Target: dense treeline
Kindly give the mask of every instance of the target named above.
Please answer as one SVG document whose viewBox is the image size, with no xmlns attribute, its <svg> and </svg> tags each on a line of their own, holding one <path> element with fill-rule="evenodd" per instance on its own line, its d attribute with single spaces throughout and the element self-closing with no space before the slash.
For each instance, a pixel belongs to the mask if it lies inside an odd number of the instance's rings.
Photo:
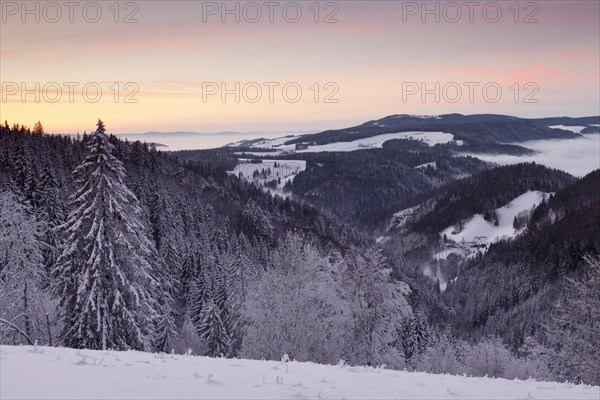
<svg viewBox="0 0 600 400">
<path fill-rule="evenodd" d="M 393 279 L 386 259 L 361 235 L 314 208 L 274 196 L 225 173 L 223 169 L 202 164 L 184 164 L 142 143 L 126 143 L 106 134 L 101 121 L 93 134 L 76 138 L 46 135 L 17 126 L 0 129 L 1 192 L 0 217 L 0 274 L 2 289 L 0 308 L 0 334 L 3 342 L 61 344 L 78 348 L 102 348 L 184 352 L 190 350 L 198 354 L 280 359 L 285 353 L 296 359 L 335 363 L 342 359 L 354 364 L 404 366 L 404 358 L 398 338 L 399 326 L 413 312 L 405 297 L 407 286 Z"/>
<path fill-rule="evenodd" d="M 320 208 L 328 210 L 344 221 L 370 231 L 380 227 L 386 223 L 399 206 L 418 195 L 423 194 L 454 180 L 485 169 L 489 165 L 473 157 L 457 157 L 439 146 L 431 147 L 424 143 L 412 140 L 392 140 L 385 143 L 382 149 L 367 149 L 351 152 L 319 153 L 309 153 L 284 157 L 307 160 L 307 169 L 301 172 L 288 187 L 294 195 Z"/>
<path fill-rule="evenodd" d="M 515 198 L 529 190 L 536 190 L 546 192 L 556 192 L 575 182 L 575 178 L 564 172 L 533 163 L 525 163 L 494 168 L 466 178 L 450 183 L 436 192 L 430 193 L 423 198 L 414 200 L 404 205 L 409 207 L 415 204 L 426 202 L 431 198 L 435 199 L 435 205 L 413 225 L 415 230 L 426 233 L 436 233 L 476 214 L 487 215 L 486 219 L 491 220 L 490 212 L 506 204 Z"/>
<path fill-rule="evenodd" d="M 545 377 L 598 383 L 598 366 L 591 368 L 588 360 L 600 357 L 595 337 L 600 334 L 600 326 L 597 322 L 596 287 L 600 246 L 600 169 L 576 181 L 567 174 L 531 164 L 523 164 L 495 169 L 449 185 L 441 193 L 433 194 L 420 206 L 412 210 L 415 216 L 401 223 L 385 246 L 390 257 L 407 257 L 401 279 L 410 285 L 424 273 L 423 268 L 414 269 L 414 265 L 426 266 L 425 273 L 445 283 L 445 290 L 427 291 L 424 284 L 414 286 L 431 322 L 450 328 L 457 340 L 485 343 L 489 337 L 500 337 L 512 353 L 524 358 L 538 366 L 532 368 Z M 485 215 L 527 190 L 542 190 L 556 193 L 525 217 L 523 233 L 515 238 L 494 243 L 474 257 L 449 256 L 447 260 L 431 261 L 431 251 L 435 252 L 440 241 L 439 232 L 446 226 L 457 224 L 477 213 Z M 589 306 L 579 303 L 591 295 Z M 419 246 L 426 249 L 420 253 L 413 250 Z M 573 337 L 565 335 L 565 328 Z M 428 234 L 417 232 L 424 229 Z M 580 312 L 571 314 L 568 310 Z"/>
<path fill-rule="evenodd" d="M 598 123 L 599 117 L 542 119 L 532 120 L 503 115 L 485 114 L 468 115 L 454 114 L 448 114 L 437 116 L 415 116 L 403 114 L 390 116 L 349 128 L 327 131 L 292 139 L 285 144 L 311 142 L 319 145 L 338 142 L 346 142 L 388 133 L 415 131 L 428 132 L 441 131 L 454 134 L 454 140 L 463 140 L 467 145 L 476 144 L 484 148 L 483 144 L 493 144 L 517 142 L 529 140 L 556 138 L 574 138 L 578 135 L 567 130 L 549 128 L 550 125 L 559 125 L 563 124 L 572 126 L 594 124 Z"/>
<path fill-rule="evenodd" d="M 446 301 L 457 310 L 460 318 L 455 321 L 456 325 L 476 336 L 484 334 L 501 334 L 513 348 L 521 347 L 528 336 L 533 336 L 540 340 L 544 340 L 543 326 L 554 317 L 553 303 L 564 292 L 565 278 L 580 278 L 585 270 L 587 255 L 600 255 L 600 193 L 597 189 L 600 184 L 600 171 L 595 171 L 573 184 L 559 191 L 547 202 L 543 202 L 534 210 L 527 231 L 512 241 L 502 241 L 492 244 L 486 254 L 468 262 L 457 273 L 460 277 L 448 285 L 448 289 L 444 294 Z"/>
<path fill-rule="evenodd" d="M 582 293 L 573 293 L 574 287 L 581 292 L 594 291 L 586 282 L 595 267 L 600 250 L 600 169 L 578 180 L 563 172 L 532 164 L 520 164 L 491 169 L 455 182 L 405 203 L 405 210 L 393 219 L 382 243 L 388 257 L 404 261 L 396 264 L 398 277 L 413 289 L 409 298 L 425 312 L 430 323 L 451 332 L 432 346 L 450 347 L 454 358 L 463 341 L 474 343 L 489 343 L 490 338 L 499 337 L 512 354 L 531 363 L 527 367 L 534 376 L 576 381 L 599 382 L 587 362 L 574 362 L 585 350 L 591 358 L 600 356 L 590 337 L 582 338 L 588 334 L 600 335 L 600 328 L 591 314 L 575 317 L 561 311 L 573 306 Z M 466 258 L 459 253 L 443 258 L 434 257 L 445 244 L 439 233 L 450 225 L 458 228 L 476 214 L 482 215 L 493 225 L 497 217 L 493 211 L 529 190 L 536 190 L 555 193 L 538 206 L 514 221 L 522 233 L 514 239 L 506 239 L 490 245 L 462 244 L 477 249 Z M 564 335 L 557 339 L 557 321 L 568 326 L 577 344 L 566 341 Z M 568 372 L 561 371 L 562 366 L 569 364 Z M 467 371 L 469 366 L 462 366 L 456 371 Z"/>
</svg>

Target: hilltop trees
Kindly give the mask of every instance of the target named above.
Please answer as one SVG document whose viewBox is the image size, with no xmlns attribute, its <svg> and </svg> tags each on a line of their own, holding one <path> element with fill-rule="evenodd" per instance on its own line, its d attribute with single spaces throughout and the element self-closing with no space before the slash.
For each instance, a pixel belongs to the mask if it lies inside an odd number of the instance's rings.
<svg viewBox="0 0 600 400">
<path fill-rule="evenodd" d="M 37 213 L 38 220 L 43 222 L 41 237 L 44 243 L 42 247 L 42 252 L 46 271 L 49 272 L 53 270 L 59 255 L 60 242 L 57 228 L 64 222 L 65 216 L 62 199 L 59 192 L 60 186 L 51 169 L 46 167 L 42 173 L 41 178 L 38 185 L 40 192 Z"/>
<path fill-rule="evenodd" d="M 40 134 L 38 135 L 44 134 L 44 129 L 40 121 L 39 121 L 35 123 L 32 133 L 35 134 Z"/>
<path fill-rule="evenodd" d="M 247 311 L 255 305 L 261 306 L 282 300 L 280 310 L 282 330 L 300 321 L 307 323 L 284 346 L 298 358 L 333 363 L 352 354 L 352 348 L 345 348 L 349 316 L 348 295 L 340 287 L 345 260 L 341 255 L 348 248 L 364 244 L 364 238 L 351 228 L 341 226 L 336 220 L 307 205 L 275 197 L 235 177 L 228 176 L 217 158 L 217 168 L 200 168 L 198 163 L 184 163 L 139 142 L 129 143 L 106 134 L 104 124 L 99 122 L 96 132 L 78 137 L 39 135 L 22 126 L 0 126 L 0 191 L 4 191 L 2 236 L 0 340 L 5 343 L 31 343 L 49 344 L 59 330 L 61 345 L 78 348 L 140 349 L 164 352 L 176 351 L 230 357 L 247 354 L 260 358 L 281 359 L 279 343 L 252 341 L 251 324 L 272 319 L 266 308 L 249 318 Z M 299 305 L 287 300 L 291 292 L 301 299 Z M 59 317 L 51 312 L 59 300 Z M 306 272 L 312 284 L 303 286 Z M 329 250 L 338 255 L 330 260 Z"/>
<path fill-rule="evenodd" d="M 191 322 L 198 336 L 203 340 L 206 347 L 205 354 L 211 356 L 225 356 L 230 357 L 237 356 L 241 340 L 241 335 L 239 322 L 243 291 L 241 284 L 241 276 L 240 265 L 242 261 L 241 252 L 235 238 L 228 238 L 223 232 L 215 230 L 213 246 L 209 245 L 210 240 L 205 236 L 199 242 L 195 252 L 194 267 L 192 273 L 192 283 L 189 296 Z"/>
<path fill-rule="evenodd" d="M 89 137 L 87 144 L 89 154 L 74 173 L 77 189 L 70 199 L 71 211 L 62 229 L 66 238 L 66 243 L 54 273 L 58 280 L 58 290 L 64 325 L 62 335 L 64 343 L 70 347 L 96 349 L 150 349 L 152 320 L 156 314 L 156 302 L 155 295 L 157 283 L 153 274 L 159 264 L 154 247 L 145 235 L 145 229 L 140 220 L 140 211 L 137 198 L 124 184 L 125 172 L 122 163 L 113 156 L 114 146 L 109 142 L 103 122 L 99 120 L 96 131 Z"/>
</svg>

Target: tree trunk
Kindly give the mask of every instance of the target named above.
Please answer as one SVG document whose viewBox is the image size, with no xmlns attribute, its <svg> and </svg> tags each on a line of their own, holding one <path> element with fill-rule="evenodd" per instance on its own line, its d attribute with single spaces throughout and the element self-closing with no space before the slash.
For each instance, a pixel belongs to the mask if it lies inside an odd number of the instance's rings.
<svg viewBox="0 0 600 400">
<path fill-rule="evenodd" d="M 53 347 L 52 336 L 50 326 L 50 322 L 48 314 L 46 312 L 45 318 L 46 316 L 47 328 L 48 335 L 49 341 L 49 346 L 52 347 Z"/>
<path fill-rule="evenodd" d="M 23 300 L 23 310 L 25 322 L 25 332 L 29 338 L 31 335 L 31 322 L 29 314 L 28 293 L 28 286 L 27 282 L 24 283 Z"/>
</svg>

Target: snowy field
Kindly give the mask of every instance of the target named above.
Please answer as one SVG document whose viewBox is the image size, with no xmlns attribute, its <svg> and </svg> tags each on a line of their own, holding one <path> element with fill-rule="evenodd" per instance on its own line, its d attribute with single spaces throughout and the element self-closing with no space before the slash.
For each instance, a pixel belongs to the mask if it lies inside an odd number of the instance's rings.
<svg viewBox="0 0 600 400">
<path fill-rule="evenodd" d="M 309 363 L 222 359 L 177 355 L 161 355 L 138 352 L 97 351 L 25 346 L 0 346 L 0 398 L 5 399 L 310 399 L 585 399 L 598 400 L 600 393 L 600 387 L 580 385 L 526 381 L 412 373 L 367 367 L 327 366 Z"/>
<path fill-rule="evenodd" d="M 239 159 L 239 164 L 235 167 L 233 171 L 229 171 L 228 173 L 239 176 L 248 181 L 252 182 L 258 186 L 265 186 L 274 180 L 277 181 L 277 185 L 268 189 L 275 193 L 286 197 L 287 195 L 283 190 L 286 183 L 293 180 L 298 174 L 306 169 L 306 160 L 261 160 L 261 163 L 252 163 L 246 159 Z"/>
<path fill-rule="evenodd" d="M 122 139 L 126 138 L 130 141 L 138 141 L 152 143 L 157 143 L 161 145 L 160 150 L 174 151 L 185 150 L 192 150 L 218 148 L 224 146 L 234 143 L 239 144 L 243 141 L 259 138 L 264 138 L 268 141 L 275 138 L 288 137 L 286 140 L 290 140 L 301 135 L 316 133 L 317 131 L 298 132 L 298 134 L 291 134 L 287 132 L 266 132 L 259 131 L 255 132 L 221 132 L 209 133 L 187 132 L 177 132 L 129 133 L 116 135 Z"/>
<path fill-rule="evenodd" d="M 257 143 L 252 147 L 258 147 L 279 150 L 279 152 L 313 153 L 316 152 L 346 152 L 374 148 L 381 148 L 386 141 L 397 139 L 403 139 L 421 141 L 431 146 L 448 143 L 454 139 L 454 135 L 449 133 L 441 132 L 423 132 L 414 131 L 410 132 L 406 132 L 383 134 L 347 142 L 338 142 L 322 145 L 310 146 L 305 150 L 295 150 L 295 145 L 284 145 L 283 143 L 292 139 L 289 138 L 280 138 L 272 140 L 268 140 Z"/>
<path fill-rule="evenodd" d="M 461 231 L 455 226 L 448 227 L 440 233 L 440 237 L 446 235 L 447 239 L 454 242 L 458 245 L 452 243 L 446 244 L 440 253 L 436 254 L 435 258 L 440 259 L 445 259 L 449 254 L 458 252 L 462 253 L 466 256 L 472 253 L 487 247 L 491 244 L 503 239 L 508 239 L 513 238 L 522 232 L 513 228 L 514 218 L 520 215 L 527 214 L 540 204 L 543 199 L 548 199 L 551 194 L 538 191 L 529 191 L 516 198 L 504 206 L 495 210 L 498 217 L 498 226 L 485 220 L 483 215 L 477 214 L 465 223 Z"/>
<path fill-rule="evenodd" d="M 554 129 L 558 129 L 567 130 L 576 133 L 580 134 L 582 130 L 586 128 L 586 126 L 570 126 L 560 125 L 556 125 L 554 126 L 549 126 L 549 128 Z"/>
<path fill-rule="evenodd" d="M 426 169 L 430 167 L 435 170 L 437 169 L 437 162 L 432 162 L 426 163 L 416 166 L 415 169 Z"/>
<path fill-rule="evenodd" d="M 306 169 L 306 160 L 261 160 L 261 163 L 253 163 L 245 159 L 240 159 L 238 164 L 231 173 L 242 177 L 248 180 L 263 184 L 276 179 L 281 178 L 282 182 L 290 179 Z"/>
<path fill-rule="evenodd" d="M 462 231 L 456 232 L 454 227 L 449 227 L 440 233 L 441 236 L 446 235 L 448 239 L 458 242 L 464 241 L 471 242 L 482 241 L 489 244 L 500 240 L 504 238 L 512 238 L 521 232 L 514 229 L 513 224 L 514 218 L 521 213 L 530 211 L 541 203 L 543 199 L 548 199 L 550 194 L 537 191 L 528 191 L 504 206 L 495 210 L 498 216 L 498 226 L 494 225 L 484 219 L 482 215 L 478 214 L 474 215 L 468 222 L 466 222 Z"/>
</svg>

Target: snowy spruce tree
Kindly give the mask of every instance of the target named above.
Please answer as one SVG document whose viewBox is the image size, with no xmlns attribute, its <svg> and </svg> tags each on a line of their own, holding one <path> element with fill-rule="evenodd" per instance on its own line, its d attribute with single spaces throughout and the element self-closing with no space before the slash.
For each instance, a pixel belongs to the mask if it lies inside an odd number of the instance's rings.
<svg viewBox="0 0 600 400">
<path fill-rule="evenodd" d="M 208 349 L 206 356 L 214 357 L 225 356 L 229 353 L 230 345 L 230 338 L 220 312 L 218 306 L 212 298 L 207 297 L 204 301 L 197 330 L 200 336 L 204 341 Z"/>
<path fill-rule="evenodd" d="M 67 346 L 77 348 L 126 350 L 131 349 L 145 350 L 151 348 L 153 335 L 152 329 L 157 307 L 157 283 L 154 274 L 159 265 L 155 249 L 144 233 L 145 229 L 140 220 L 140 209 L 137 198 L 124 184 L 125 172 L 123 165 L 112 153 L 114 148 L 106 134 L 103 122 L 99 121 L 95 132 L 88 137 L 86 145 L 90 153 L 74 172 L 77 189 L 70 199 L 71 211 L 66 222 L 61 228 L 66 239 L 54 273 L 58 280 L 58 293 L 61 299 L 60 306 L 64 324 L 62 335 L 63 343 Z"/>
<path fill-rule="evenodd" d="M 157 298 L 157 316 L 154 322 L 154 350 L 160 352 L 170 352 L 174 347 L 175 339 L 178 335 L 176 323 L 176 318 L 182 307 L 176 303 L 180 295 L 178 289 L 181 285 L 178 278 L 181 274 L 181 261 L 173 243 L 169 243 L 166 256 L 163 264 L 156 276 L 160 282 L 160 288 Z"/>
<path fill-rule="evenodd" d="M 225 300 L 222 276 L 219 276 L 222 272 L 215 263 L 213 257 L 204 260 L 209 262 L 202 265 L 202 258 L 198 257 L 197 261 L 199 264 L 191 295 L 192 297 L 190 313 L 190 317 L 193 324 L 198 335 L 203 341 L 207 349 L 205 354 L 212 357 L 225 356 L 230 353 L 230 339 L 227 329 L 227 322 L 224 307 Z"/>
<path fill-rule="evenodd" d="M 62 200 L 59 192 L 60 186 L 53 173 L 49 168 L 45 168 L 41 176 L 40 187 L 41 192 L 37 214 L 39 221 L 43 221 L 43 231 L 42 236 L 44 244 L 42 250 L 45 266 L 47 271 L 54 269 L 58 255 L 59 243 L 60 239 L 58 235 L 58 227 L 64 223 L 64 213 Z"/>
</svg>

